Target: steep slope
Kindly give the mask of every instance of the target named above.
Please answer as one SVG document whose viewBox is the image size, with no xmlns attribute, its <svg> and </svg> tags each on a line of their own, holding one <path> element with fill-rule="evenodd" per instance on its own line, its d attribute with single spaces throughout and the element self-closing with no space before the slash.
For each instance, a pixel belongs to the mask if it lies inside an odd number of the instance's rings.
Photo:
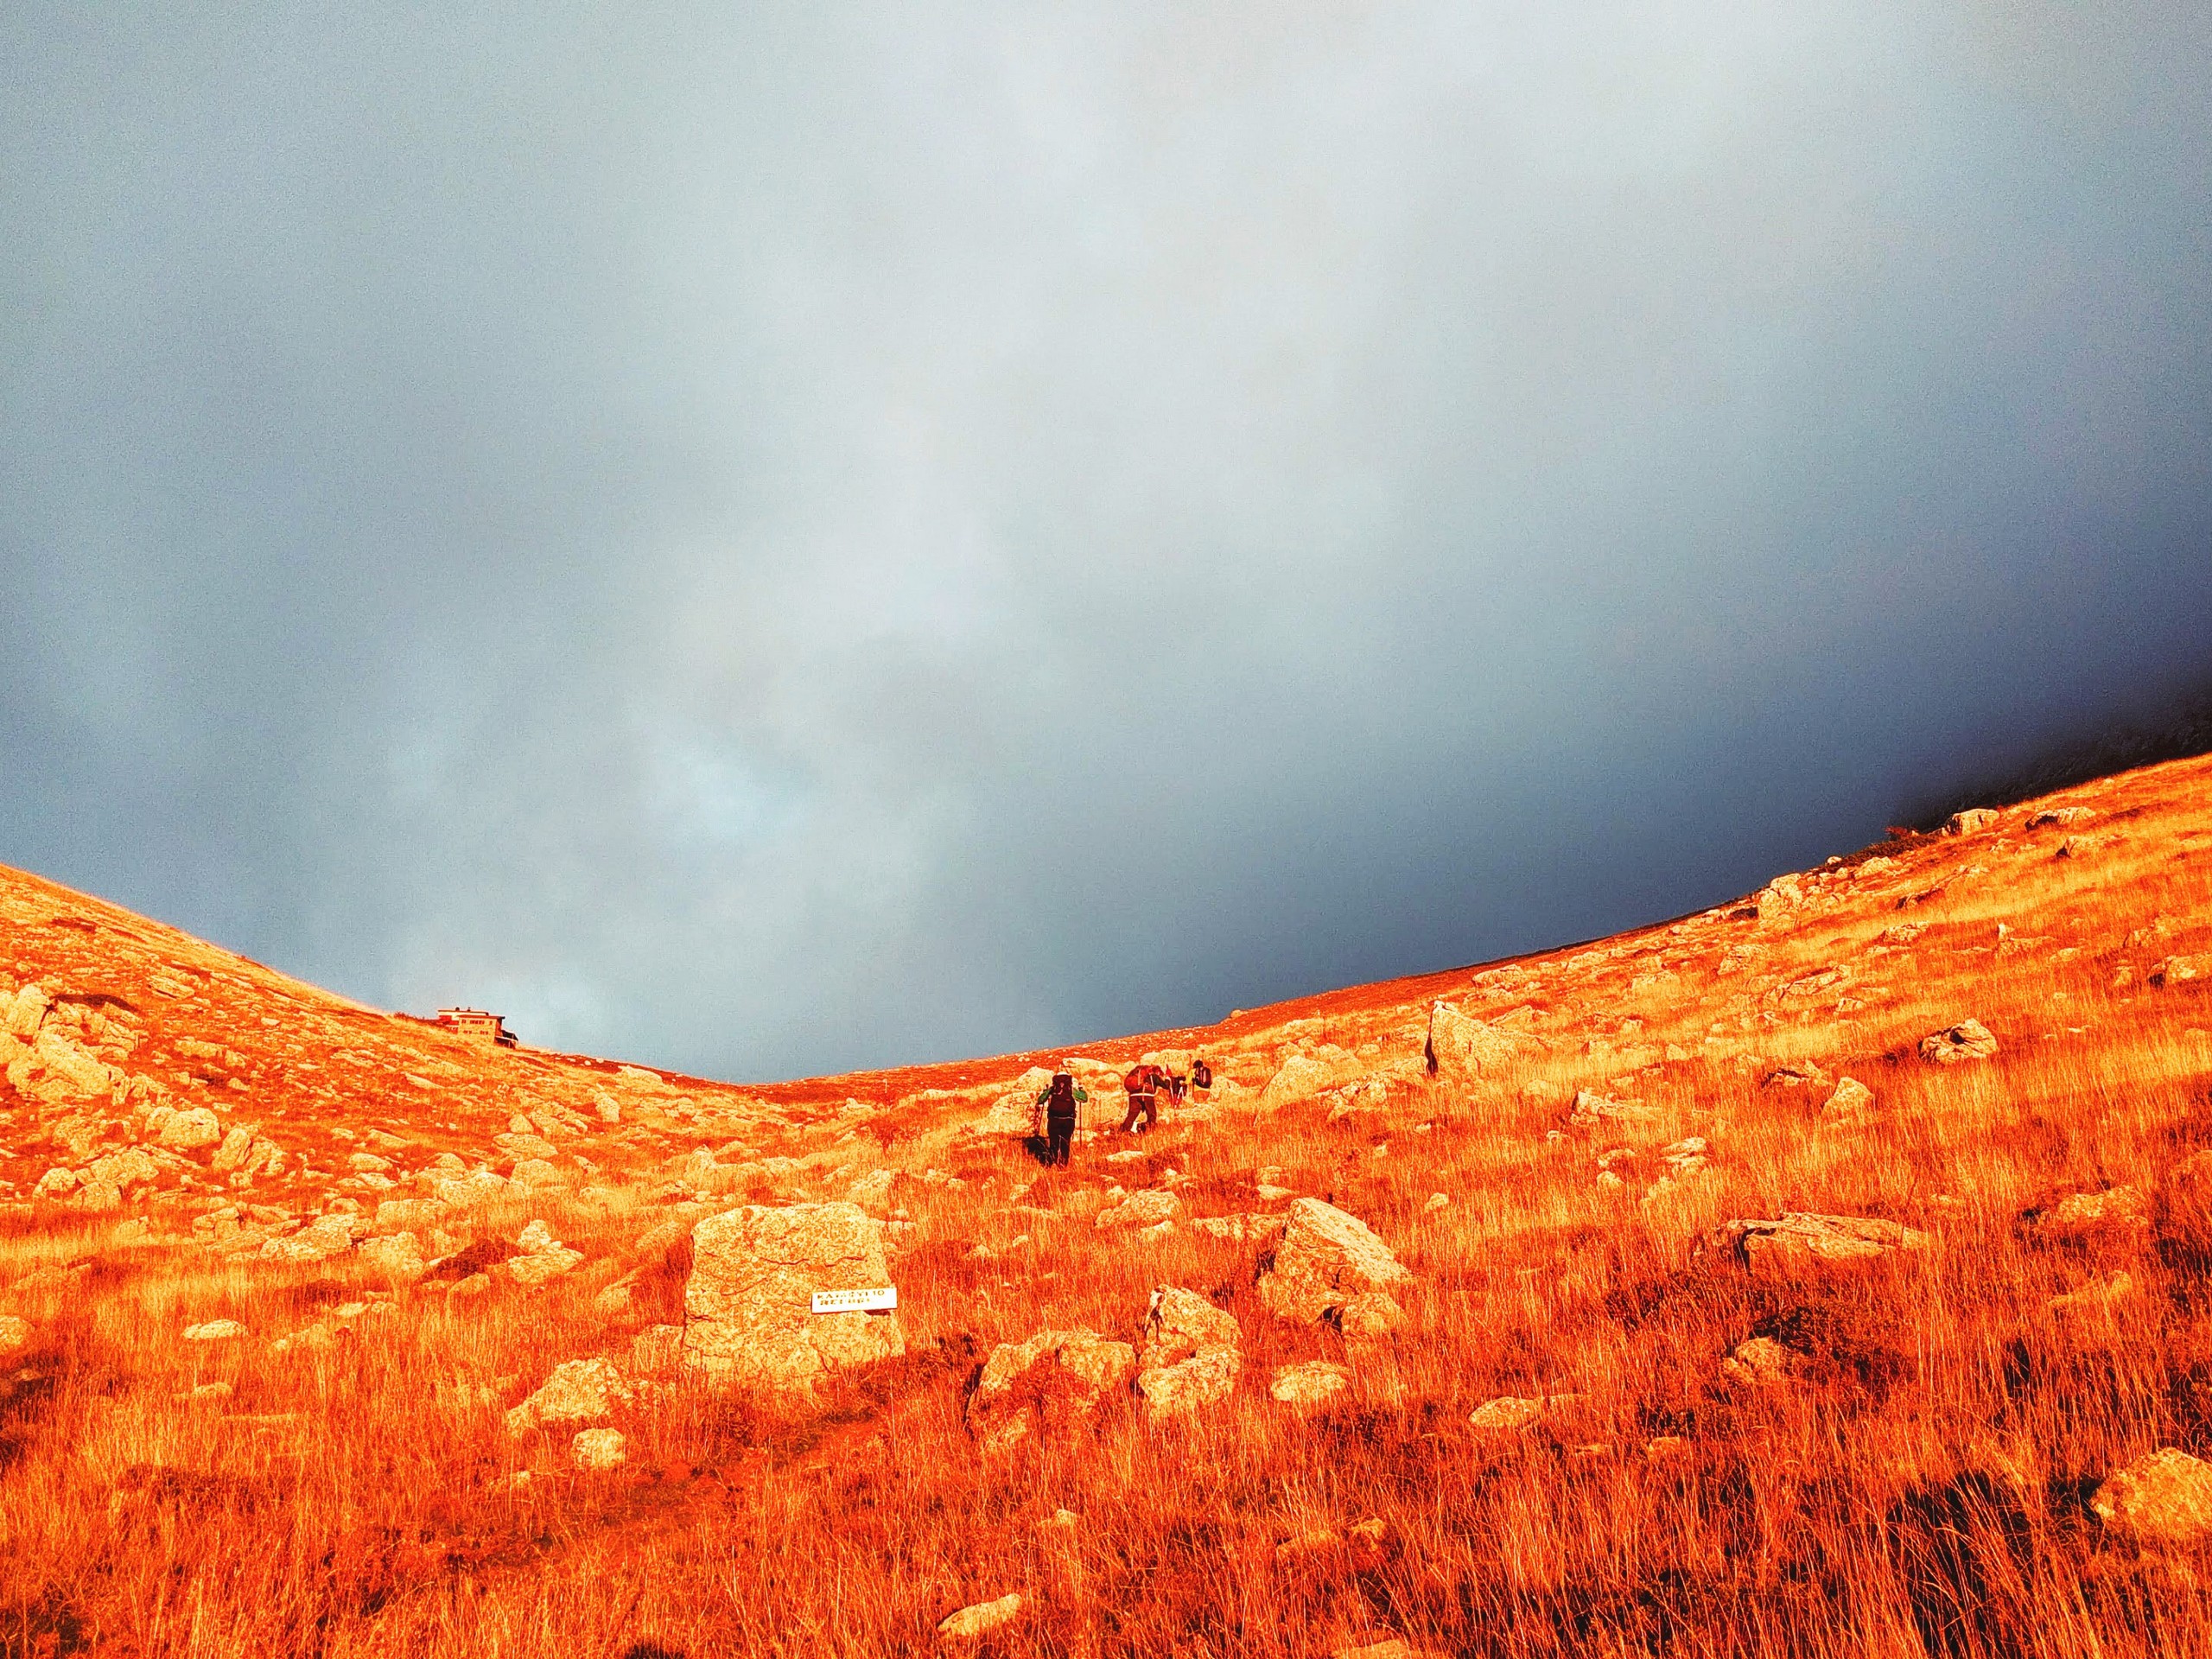
<svg viewBox="0 0 2212 1659">
<path fill-rule="evenodd" d="M 16 1552 L 0 1644 L 158 1652 L 912 1652 L 966 1603 L 950 1642 L 1005 1652 L 1310 1654 L 1397 1639 L 1437 1651 L 2145 1652 L 2212 1634 L 2193 1560 L 2211 1532 L 2212 1332 L 2212 760 L 2156 766 L 1849 855 L 1680 921 L 1518 961 L 1327 993 L 1196 1027 L 1046 1052 L 747 1089 L 469 1039 L 362 1007 L 30 875 L 0 876 L 0 1531 Z M 840 1349 L 804 1393 L 732 1391 L 764 1338 L 733 1319 L 758 1279 L 730 1242 L 774 1205 L 849 1199 L 861 1262 L 880 1236 L 901 1340 Z M 1219 1079 L 1145 1137 L 1118 1137 L 1122 1067 L 1205 1057 Z M 1042 1169 L 1026 1138 L 1041 1077 L 1066 1065 L 1091 1093 L 1071 1167 Z"/>
</svg>

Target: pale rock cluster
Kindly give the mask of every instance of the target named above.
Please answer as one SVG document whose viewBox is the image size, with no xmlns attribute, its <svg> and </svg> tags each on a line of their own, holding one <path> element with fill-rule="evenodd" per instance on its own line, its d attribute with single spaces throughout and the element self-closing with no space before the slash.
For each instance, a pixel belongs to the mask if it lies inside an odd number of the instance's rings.
<svg viewBox="0 0 2212 1659">
<path fill-rule="evenodd" d="M 1235 1318 L 1194 1291 L 1164 1285 L 1153 1292 L 1139 1345 L 1136 1387 L 1151 1421 L 1190 1415 L 1230 1398 L 1242 1370 L 1241 1332 Z"/>
<path fill-rule="evenodd" d="M 543 1219 L 536 1219 L 526 1224 L 516 1237 L 518 1253 L 505 1263 L 506 1272 L 517 1284 L 533 1289 L 570 1272 L 583 1260 L 582 1253 L 561 1243 Z"/>
</svg>

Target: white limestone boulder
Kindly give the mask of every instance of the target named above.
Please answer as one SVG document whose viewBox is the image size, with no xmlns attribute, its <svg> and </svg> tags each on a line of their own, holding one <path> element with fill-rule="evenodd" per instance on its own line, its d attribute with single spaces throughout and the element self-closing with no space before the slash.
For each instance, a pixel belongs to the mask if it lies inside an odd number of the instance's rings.
<svg viewBox="0 0 2212 1659">
<path fill-rule="evenodd" d="M 720 1385 L 785 1389 L 810 1388 L 828 1371 L 901 1354 L 906 1348 L 898 1315 L 849 1312 L 815 1314 L 810 1306 L 813 1292 L 890 1287 L 881 1223 L 849 1202 L 777 1206 L 747 1205 L 701 1220 L 692 1231 L 693 1266 L 685 1290 L 687 1360 Z"/>
<path fill-rule="evenodd" d="M 1301 1198 L 1291 1203 L 1284 1234 L 1258 1284 L 1262 1304 L 1280 1317 L 1311 1324 L 1360 1295 L 1408 1281 L 1412 1275 L 1364 1222 L 1317 1198 Z"/>
</svg>

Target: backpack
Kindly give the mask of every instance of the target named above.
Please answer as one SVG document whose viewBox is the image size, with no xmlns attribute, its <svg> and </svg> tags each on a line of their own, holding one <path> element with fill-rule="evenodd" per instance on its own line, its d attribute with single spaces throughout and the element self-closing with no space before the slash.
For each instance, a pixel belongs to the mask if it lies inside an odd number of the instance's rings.
<svg viewBox="0 0 2212 1659">
<path fill-rule="evenodd" d="M 1192 1061 L 1190 1074 L 1190 1083 L 1192 1087 L 1200 1090 L 1208 1090 L 1212 1086 L 1213 1076 L 1211 1066 L 1201 1058 Z"/>
</svg>

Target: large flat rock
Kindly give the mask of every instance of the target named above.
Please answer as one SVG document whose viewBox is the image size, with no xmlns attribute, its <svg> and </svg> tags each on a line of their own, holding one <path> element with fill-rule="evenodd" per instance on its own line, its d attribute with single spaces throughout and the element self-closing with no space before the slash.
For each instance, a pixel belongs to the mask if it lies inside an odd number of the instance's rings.
<svg viewBox="0 0 2212 1659">
<path fill-rule="evenodd" d="M 694 1263 L 685 1290 L 687 1361 L 725 1386 L 807 1389 L 830 1370 L 904 1353 L 904 1336 L 896 1313 L 812 1313 L 810 1297 L 817 1290 L 874 1288 L 891 1285 L 880 1222 L 849 1201 L 779 1206 L 747 1205 L 701 1221 L 692 1231 Z"/>
</svg>

